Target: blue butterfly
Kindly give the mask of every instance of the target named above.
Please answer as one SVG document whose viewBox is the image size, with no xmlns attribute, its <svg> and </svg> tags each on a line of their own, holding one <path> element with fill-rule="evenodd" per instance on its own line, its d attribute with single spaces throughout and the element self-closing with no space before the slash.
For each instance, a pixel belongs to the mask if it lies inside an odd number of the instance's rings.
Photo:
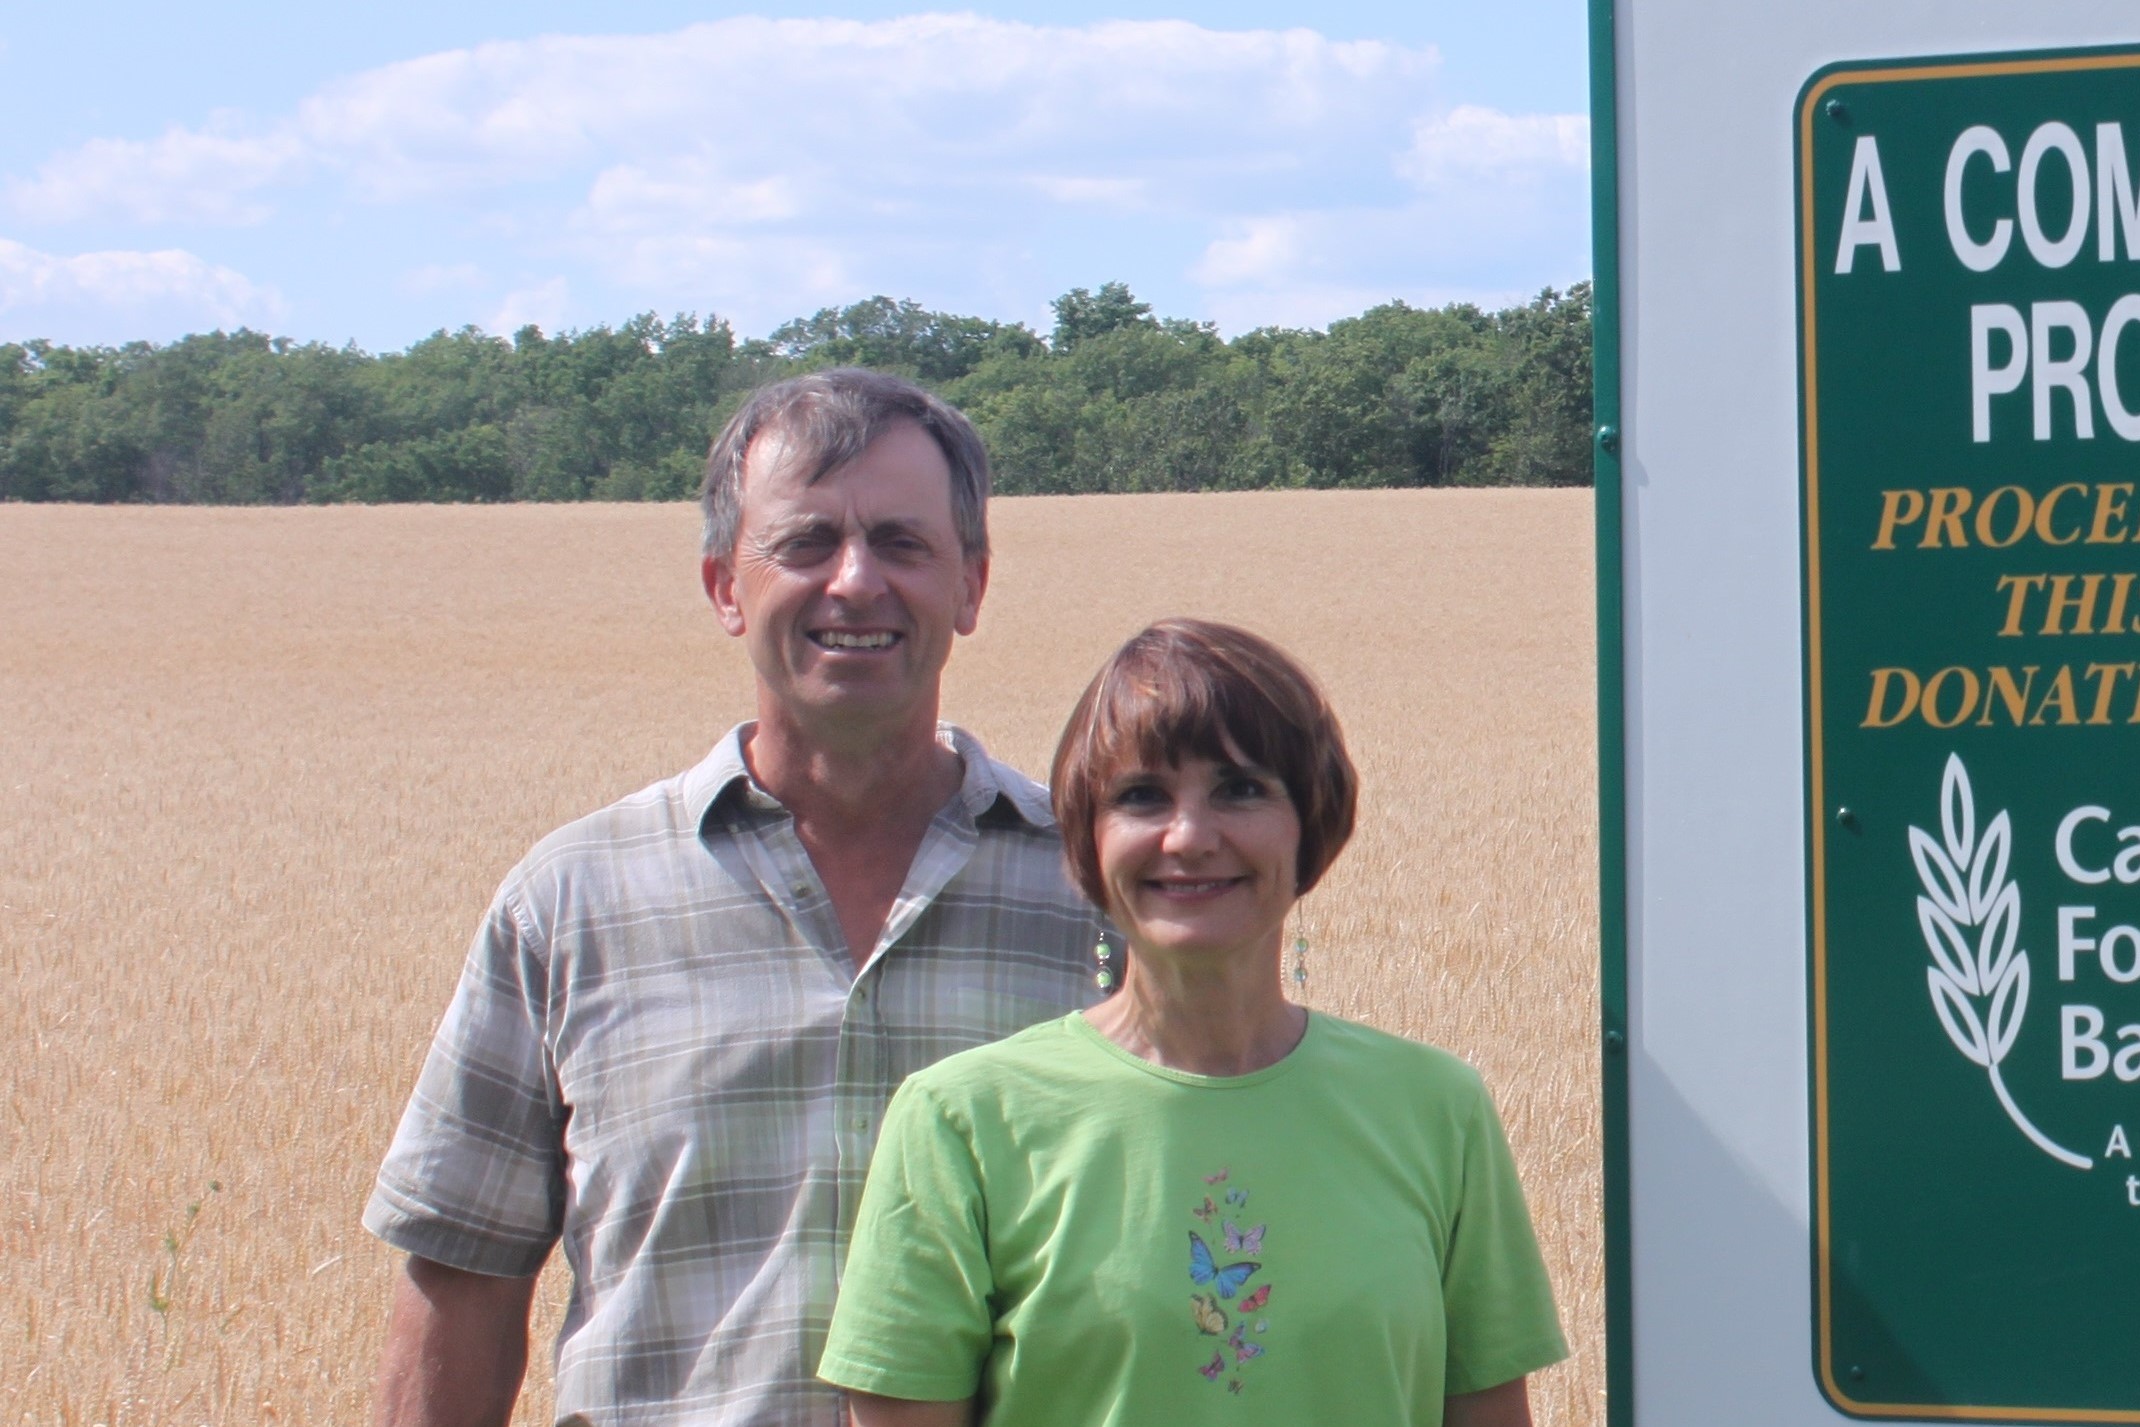
<svg viewBox="0 0 2140 1427">
<path fill-rule="evenodd" d="M 1252 1261 L 1236 1263 L 1220 1268 L 1216 1265 L 1210 1247 L 1193 1231 L 1189 1231 L 1192 1281 L 1199 1285 L 1214 1284 L 1221 1298 L 1232 1299 L 1243 1284 L 1261 1267 L 1260 1263 Z"/>
</svg>

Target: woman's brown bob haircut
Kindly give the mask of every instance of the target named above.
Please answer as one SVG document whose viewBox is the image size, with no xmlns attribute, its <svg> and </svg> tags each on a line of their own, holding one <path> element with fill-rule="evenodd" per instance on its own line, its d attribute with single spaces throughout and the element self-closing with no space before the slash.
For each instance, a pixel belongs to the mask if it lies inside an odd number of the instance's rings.
<svg viewBox="0 0 2140 1427">
<path fill-rule="evenodd" d="M 1242 760 L 1276 774 L 1284 784 L 1300 822 L 1296 895 L 1310 891 L 1346 844 L 1354 825 L 1358 782 L 1336 718 L 1312 677 L 1276 645 L 1248 631 L 1214 622 L 1179 617 L 1158 622 L 1131 638 L 1109 658 L 1081 696 L 1061 736 L 1052 765 L 1052 798 L 1071 874 L 1085 895 L 1103 909 L 1107 902 L 1097 856 L 1094 824 L 1108 785 L 1125 767 L 1157 768 L 1195 756 L 1223 763 Z"/>
</svg>

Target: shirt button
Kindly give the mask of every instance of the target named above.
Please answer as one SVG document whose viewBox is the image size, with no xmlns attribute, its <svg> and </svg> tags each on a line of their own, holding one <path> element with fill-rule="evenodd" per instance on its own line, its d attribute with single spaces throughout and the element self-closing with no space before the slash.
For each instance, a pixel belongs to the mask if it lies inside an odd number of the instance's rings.
<svg viewBox="0 0 2140 1427">
<path fill-rule="evenodd" d="M 807 895 L 810 889 L 808 883 L 804 882 L 797 882 L 792 886 L 791 891 L 793 895 L 799 898 Z"/>
<path fill-rule="evenodd" d="M 858 1132 L 865 1132 L 869 1126 L 869 1116 L 862 1114 L 854 1115 L 851 1123 L 854 1130 Z"/>
</svg>

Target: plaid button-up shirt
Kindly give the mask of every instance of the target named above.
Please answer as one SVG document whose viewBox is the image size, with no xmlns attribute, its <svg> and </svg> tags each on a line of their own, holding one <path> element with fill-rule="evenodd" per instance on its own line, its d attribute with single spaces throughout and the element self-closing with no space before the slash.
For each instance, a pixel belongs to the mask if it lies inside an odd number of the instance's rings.
<svg viewBox="0 0 2140 1427">
<path fill-rule="evenodd" d="M 932 821 L 872 956 L 857 975 L 831 903 L 786 811 L 748 775 L 738 728 L 700 765 L 551 834 L 507 877 L 484 922 L 365 1211 L 365 1226 L 393 1246 L 445 1264 L 499 1276 L 532 1274 L 560 1239 L 575 1282 L 557 1348 L 557 1417 L 601 1424 L 838 1425 L 840 1396 L 814 1379 L 859 1194 L 885 1103 L 909 1072 L 1094 1000 L 1092 947 L 1102 924 L 1067 882 L 1045 792 L 947 725 L 941 736 L 964 760 L 962 788 Z"/>
</svg>

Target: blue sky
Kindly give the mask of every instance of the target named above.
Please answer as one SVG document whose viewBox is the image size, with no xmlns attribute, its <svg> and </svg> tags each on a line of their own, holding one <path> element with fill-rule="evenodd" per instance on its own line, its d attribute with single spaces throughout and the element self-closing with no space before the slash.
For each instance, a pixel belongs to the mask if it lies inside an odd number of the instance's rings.
<svg viewBox="0 0 2140 1427">
<path fill-rule="evenodd" d="M 787 318 L 880 292 L 937 308 L 1046 325 L 1055 294 L 1120 278 L 1164 314 L 1214 320 L 1229 334 L 1262 324 L 1319 325 L 1388 299 L 1505 303 L 1588 275 L 1586 65 L 1582 0 L 1475 3 L 1003 3 L 957 12 L 868 0 L 723 8 L 649 0 L 594 7 L 557 4 L 173 5 L 19 6 L 0 19 L 0 77 L 13 121 L 0 128 L 0 340 L 115 342 L 242 324 L 306 339 L 397 349 L 439 327 L 582 327 L 646 311 L 717 313 L 753 336 Z"/>
</svg>

